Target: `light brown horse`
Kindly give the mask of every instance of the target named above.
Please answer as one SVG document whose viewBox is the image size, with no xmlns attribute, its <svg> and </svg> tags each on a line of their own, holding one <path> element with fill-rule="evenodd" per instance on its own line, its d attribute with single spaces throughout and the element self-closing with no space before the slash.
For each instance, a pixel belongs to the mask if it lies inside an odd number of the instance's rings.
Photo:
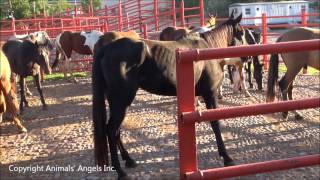
<svg viewBox="0 0 320 180">
<path fill-rule="evenodd" d="M 289 53 L 282 53 L 280 54 L 287 69 L 285 74 L 279 82 L 279 85 L 283 100 L 285 101 L 289 98 L 290 100 L 294 99 L 292 97 L 293 81 L 295 77 L 300 71 L 304 66 L 310 66 L 316 69 L 320 69 L 320 50 L 315 50 L 313 51 L 308 51 Z M 302 28 L 297 28 L 289 31 L 285 33 L 277 39 L 277 42 L 298 41 L 302 40 L 319 39 L 320 37 L 320 30 L 311 28 L 301 27 Z M 275 86 L 278 76 L 279 54 L 272 54 L 270 60 L 268 76 L 267 93 L 267 99 L 266 97 L 267 102 L 274 101 L 275 97 Z M 298 112 L 294 111 L 296 119 L 302 119 L 302 116 Z M 283 112 L 283 117 L 286 118 L 288 117 L 288 112 Z"/>
<path fill-rule="evenodd" d="M 180 39 L 187 34 L 190 33 L 200 32 L 200 33 L 208 31 L 215 27 L 216 23 L 216 16 L 214 16 L 210 14 L 209 16 L 210 18 L 208 19 L 203 27 L 188 27 L 190 28 L 182 27 L 176 27 L 170 26 L 162 30 L 159 37 L 160 41 L 169 41 L 176 40 Z"/>
<path fill-rule="evenodd" d="M 27 132 L 27 129 L 23 126 L 19 117 L 18 118 L 19 108 L 16 93 L 16 86 L 14 78 L 11 78 L 11 70 L 10 65 L 7 59 L 2 50 L 0 52 L 0 123 L 2 120 L 2 114 L 7 111 L 10 115 L 13 121 L 21 132 Z"/>
<path fill-rule="evenodd" d="M 94 52 L 95 55 L 101 47 L 110 43 L 118 39 L 124 38 L 125 37 L 135 39 L 140 39 L 140 37 L 138 33 L 134 31 L 130 30 L 131 31 L 123 32 L 107 32 L 100 36 L 99 40 L 95 43 L 93 52 Z"/>
</svg>

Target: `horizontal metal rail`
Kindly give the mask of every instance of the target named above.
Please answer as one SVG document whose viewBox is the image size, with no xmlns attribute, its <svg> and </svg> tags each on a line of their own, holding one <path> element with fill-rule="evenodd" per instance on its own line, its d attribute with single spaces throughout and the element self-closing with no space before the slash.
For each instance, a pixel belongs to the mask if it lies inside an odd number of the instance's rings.
<svg viewBox="0 0 320 180">
<path fill-rule="evenodd" d="M 185 123 L 201 122 L 208 121 L 231 118 L 256 115 L 287 111 L 304 109 L 320 107 L 320 98 L 307 98 L 307 99 L 276 102 L 270 103 L 266 103 L 247 105 L 238 106 L 223 108 L 214 109 L 202 111 L 197 110 L 193 112 L 182 112 L 182 122 Z"/>
<path fill-rule="evenodd" d="M 221 58 L 240 57 L 259 55 L 266 54 L 271 54 L 285 52 L 291 52 L 302 51 L 315 50 L 320 49 L 320 39 L 316 39 L 312 40 L 294 41 L 286 42 L 282 42 L 271 44 L 248 45 L 240 46 L 236 46 L 224 48 L 219 48 L 197 49 L 181 49 L 177 54 L 179 62 L 196 61 L 205 60 L 209 60 Z"/>
<path fill-rule="evenodd" d="M 289 158 L 285 159 L 268 161 L 255 163 L 245 164 L 228 167 L 218 168 L 205 170 L 201 170 L 193 172 L 186 173 L 186 179 L 191 180 L 200 180 L 198 179 L 204 180 L 209 179 L 207 180 L 218 179 L 227 178 L 254 174 L 274 171 L 285 170 L 289 169 L 315 165 L 320 164 L 320 154 L 313 155 L 306 155 L 308 156 Z"/>
</svg>

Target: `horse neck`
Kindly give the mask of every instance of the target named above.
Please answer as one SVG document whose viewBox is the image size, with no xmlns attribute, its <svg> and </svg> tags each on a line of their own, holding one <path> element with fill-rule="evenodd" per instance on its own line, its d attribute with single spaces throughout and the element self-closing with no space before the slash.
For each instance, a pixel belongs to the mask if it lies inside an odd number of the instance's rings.
<svg viewBox="0 0 320 180">
<path fill-rule="evenodd" d="M 203 38 L 207 41 L 210 47 L 227 47 L 230 43 L 232 41 L 233 35 L 233 30 L 231 25 L 224 25 L 220 26 L 202 34 Z"/>
<path fill-rule="evenodd" d="M 252 45 L 253 44 L 258 44 L 253 34 L 252 33 L 249 29 L 245 29 L 244 34 L 245 32 L 245 39 L 244 37 L 245 43 L 244 44 Z"/>
</svg>

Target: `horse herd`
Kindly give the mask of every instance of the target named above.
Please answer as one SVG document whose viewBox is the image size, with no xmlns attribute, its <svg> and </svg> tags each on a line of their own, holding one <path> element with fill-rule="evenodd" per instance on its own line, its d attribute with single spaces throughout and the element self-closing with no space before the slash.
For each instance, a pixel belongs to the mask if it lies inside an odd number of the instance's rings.
<svg viewBox="0 0 320 180">
<path fill-rule="evenodd" d="M 176 77 L 175 48 L 221 48 L 231 46 L 258 44 L 260 40 L 260 34 L 248 29 L 244 29 L 240 24 L 242 14 L 235 18 L 233 12 L 228 20 L 217 26 L 210 21 L 204 28 L 196 28 L 192 30 L 185 28 L 169 27 L 163 30 L 160 35 L 160 41 L 156 40 L 142 39 L 135 31 L 123 32 L 107 32 L 103 33 L 98 31 L 84 32 L 75 32 L 65 31 L 58 35 L 54 45 L 45 32 L 37 32 L 22 38 L 16 37 L 7 41 L 2 47 L 1 56 L 1 85 L 0 108 L 2 114 L 5 110 L 5 105 L 21 132 L 26 132 L 19 119 L 18 108 L 21 113 L 28 104 L 26 97 L 26 89 L 25 76 L 33 75 L 44 109 L 47 108 L 42 91 L 40 77 L 41 69 L 46 73 L 50 73 L 52 68 L 57 67 L 60 60 L 64 59 L 63 71 L 65 76 L 71 72 L 69 63 L 72 51 L 82 54 L 93 54 L 92 79 L 92 108 L 94 133 L 94 149 L 96 163 L 100 166 L 108 165 L 108 151 L 110 151 L 112 165 L 117 172 L 119 178 L 126 177 L 125 171 L 121 168 L 117 153 L 119 149 L 126 167 L 134 167 L 138 164 L 130 156 L 123 144 L 120 135 L 121 125 L 125 117 L 126 111 L 134 99 L 139 88 L 155 94 L 172 96 L 176 96 Z M 239 84 L 248 97 L 250 95 L 245 86 L 242 69 L 245 62 L 254 64 L 254 76 L 259 90 L 263 89 L 262 84 L 262 66 L 258 56 L 227 59 L 222 59 L 215 61 L 202 61 L 194 63 L 195 69 L 194 77 L 196 84 L 195 88 L 196 96 L 202 96 L 207 109 L 217 108 L 218 93 L 222 96 L 220 89 L 224 75 L 224 65 L 234 65 L 239 72 L 229 74 L 234 76 L 235 89 L 239 89 Z M 293 79 L 303 66 L 309 65 L 319 70 L 319 51 L 312 51 L 308 52 L 280 54 L 288 70 L 279 83 L 283 98 L 287 101 L 287 94 L 292 100 Z M 319 38 L 319 29 L 303 28 L 297 28 L 279 37 L 278 42 Z M 219 155 L 223 158 L 225 167 L 235 164 L 228 154 L 222 138 L 218 120 L 210 123 L 216 138 Z M 272 54 L 270 61 L 267 94 L 267 101 L 274 100 L 274 88 L 278 71 L 278 54 Z M 19 109 L 15 91 L 15 76 L 19 76 L 19 81 L 21 98 Z M 51 67 L 49 61 L 49 51 L 56 46 L 56 57 Z M 109 103 L 109 117 L 107 121 L 105 98 Z M 251 89 L 253 87 L 251 80 L 251 66 L 248 69 Z M 303 117 L 296 112 L 296 118 Z M 298 63 L 292 59 L 300 59 Z M 284 112 L 284 118 L 288 113 Z"/>
</svg>

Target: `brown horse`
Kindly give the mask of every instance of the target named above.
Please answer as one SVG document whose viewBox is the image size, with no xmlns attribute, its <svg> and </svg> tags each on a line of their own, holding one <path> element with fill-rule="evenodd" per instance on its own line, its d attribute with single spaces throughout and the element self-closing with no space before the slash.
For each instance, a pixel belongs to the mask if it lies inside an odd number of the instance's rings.
<svg viewBox="0 0 320 180">
<path fill-rule="evenodd" d="M 110 43 L 118 39 L 124 38 L 125 37 L 135 39 L 140 39 L 140 38 L 139 34 L 134 31 L 128 31 L 126 32 L 107 32 L 103 34 L 95 44 L 94 47 L 94 54 L 96 54 L 101 47 Z"/>
<path fill-rule="evenodd" d="M 310 66 L 319 70 L 320 68 L 320 52 L 318 49 L 313 51 L 307 51 L 291 53 L 282 53 L 280 54 L 287 69 L 285 74 L 279 82 L 279 85 L 283 100 L 286 101 L 288 98 L 292 100 L 293 81 L 295 77 L 304 66 Z M 277 42 L 296 41 L 314 39 L 320 39 L 320 30 L 316 29 L 301 27 L 302 28 L 297 28 L 289 31 L 285 33 L 277 39 Z M 270 60 L 268 76 L 267 92 L 267 96 L 266 101 L 269 102 L 274 101 L 275 97 L 275 85 L 278 78 L 278 74 L 279 56 L 278 54 L 272 54 Z M 301 119 L 302 117 L 298 112 L 294 111 L 296 119 Z M 283 117 L 286 118 L 288 117 L 288 112 L 283 112 Z"/>
<path fill-rule="evenodd" d="M 182 27 L 176 27 L 170 26 L 162 30 L 159 37 L 160 41 L 168 41 L 177 40 L 181 38 L 187 34 L 190 33 L 200 32 L 200 33 L 208 31 L 215 27 L 216 23 L 216 16 L 214 16 L 210 14 L 210 18 L 207 20 L 206 24 L 202 27 L 188 27 L 190 28 Z"/>
<path fill-rule="evenodd" d="M 77 53 L 84 55 L 91 55 L 92 51 L 91 47 L 93 47 L 95 43 L 98 39 L 103 33 L 99 31 L 94 30 L 90 32 L 77 32 L 65 31 L 60 34 L 56 37 L 55 46 L 56 44 L 56 57 L 53 64 L 52 63 L 52 68 L 56 68 L 58 65 L 59 61 L 63 59 L 64 63 L 62 67 L 61 67 L 64 74 L 65 79 L 66 78 L 68 73 L 70 73 L 72 77 L 73 76 L 70 65 L 70 63 L 72 51 L 74 51 Z"/>
<path fill-rule="evenodd" d="M 10 65 L 7 59 L 2 50 L 0 52 L 0 123 L 2 120 L 2 114 L 7 111 L 10 115 L 13 120 L 13 121 L 21 132 L 27 132 L 27 129 L 21 124 L 21 120 L 18 116 L 19 110 L 18 106 L 18 102 L 16 92 L 16 84 L 14 78 L 11 78 L 11 70 Z"/>
</svg>

